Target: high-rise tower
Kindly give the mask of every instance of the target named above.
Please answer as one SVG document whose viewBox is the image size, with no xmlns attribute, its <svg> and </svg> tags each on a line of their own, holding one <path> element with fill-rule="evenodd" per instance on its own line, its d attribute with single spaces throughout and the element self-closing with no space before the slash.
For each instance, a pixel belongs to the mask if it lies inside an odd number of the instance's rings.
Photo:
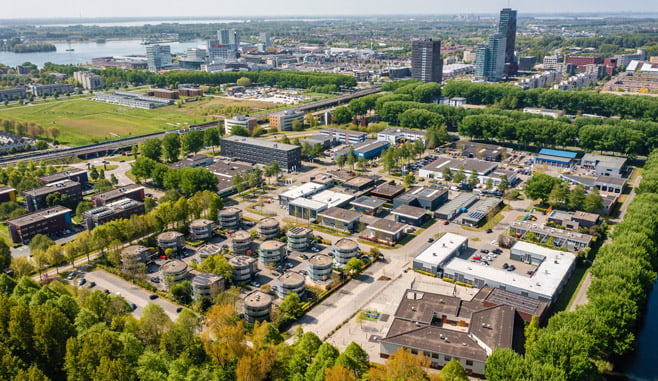
<svg viewBox="0 0 658 381">
<path fill-rule="evenodd" d="M 514 53 L 515 53 L 515 42 L 517 26 L 517 11 L 509 8 L 505 8 L 500 11 L 500 17 L 498 27 L 498 32 L 506 38 L 505 54 L 506 74 L 513 74 L 517 72 L 518 68 Z"/>
<path fill-rule="evenodd" d="M 426 40 L 413 41 L 412 46 L 412 78 L 420 80 L 426 83 L 431 82 L 441 83 L 442 79 L 442 70 L 443 64 L 440 52 L 441 42 L 430 39 Z"/>
</svg>

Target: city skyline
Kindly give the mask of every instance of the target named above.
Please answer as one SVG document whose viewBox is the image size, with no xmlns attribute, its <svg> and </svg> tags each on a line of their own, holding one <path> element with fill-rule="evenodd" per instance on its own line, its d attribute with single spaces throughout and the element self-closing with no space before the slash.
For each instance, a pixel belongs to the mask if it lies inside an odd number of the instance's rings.
<svg viewBox="0 0 658 381">
<path fill-rule="evenodd" d="M 149 0 L 137 2 L 125 0 L 119 0 L 109 3 L 92 3 L 80 0 L 68 1 L 65 8 L 60 4 L 42 0 L 29 3 L 13 3 L 3 9 L 2 19 L 55 18 L 86 18 L 135 17 L 198 17 L 205 16 L 221 18 L 242 17 L 246 18 L 268 16 L 272 17 L 291 16 L 338 16 L 361 15 L 468 14 L 495 14 L 502 8 L 510 6 L 522 14 L 537 13 L 577 13 L 618 12 L 623 13 L 658 12 L 658 5 L 634 0 L 623 2 L 604 0 L 595 3 L 590 1 L 574 3 L 567 0 L 557 0 L 549 3 L 537 0 L 521 2 L 470 0 L 457 3 L 451 2 L 432 2 L 428 0 L 413 0 L 402 3 L 396 2 L 382 3 L 371 0 L 356 2 L 341 0 L 331 3 L 311 3 L 298 0 L 285 0 L 277 3 L 261 0 L 253 0 L 248 8 L 238 3 L 210 3 L 199 0 L 189 0 L 183 8 L 178 4 Z"/>
</svg>

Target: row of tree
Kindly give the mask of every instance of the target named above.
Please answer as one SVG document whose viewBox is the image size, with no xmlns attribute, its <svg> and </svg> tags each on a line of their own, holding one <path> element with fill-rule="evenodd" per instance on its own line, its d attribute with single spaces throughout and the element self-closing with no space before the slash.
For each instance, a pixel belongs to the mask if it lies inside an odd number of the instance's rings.
<svg viewBox="0 0 658 381">
<path fill-rule="evenodd" d="M 165 135 L 162 139 L 156 138 L 149 139 L 140 144 L 138 150 L 141 155 L 150 159 L 160 162 L 163 158 L 167 162 L 172 162 L 177 161 L 180 155 L 199 152 L 204 147 L 214 147 L 219 145 L 222 132 L 219 127 L 214 127 L 203 130 L 192 130 L 180 135 L 176 133 L 170 133 Z"/>
<path fill-rule="evenodd" d="M 582 185 L 576 185 L 572 190 L 566 181 L 544 174 L 540 174 L 531 177 L 527 182 L 524 191 L 527 197 L 534 200 L 539 200 L 543 203 L 547 203 L 555 208 L 574 211 L 581 210 L 588 212 L 593 212 L 600 211 L 604 206 L 602 198 L 596 186 L 588 194 Z"/>
<path fill-rule="evenodd" d="M 125 70 L 113 68 L 91 70 L 107 79 L 115 82 L 119 81 L 136 85 L 172 86 L 185 83 L 192 83 L 201 85 L 216 86 L 229 83 L 236 83 L 239 78 L 248 78 L 254 83 L 285 88 L 310 88 L 314 86 L 335 85 L 341 87 L 351 87 L 356 86 L 356 79 L 352 76 L 338 74 L 305 72 L 285 71 L 266 71 L 211 73 L 197 71 L 193 72 L 182 72 L 172 71 L 161 74 L 138 70 Z M 59 65 L 48 62 L 44 64 L 44 70 L 64 73 L 71 76 L 73 72 L 84 69 L 73 65 Z"/>
<path fill-rule="evenodd" d="M 603 246 L 597 255 L 591 270 L 592 281 L 587 293 L 588 303 L 578 307 L 573 311 L 563 311 L 552 317 L 545 328 L 534 328 L 526 331 L 526 355 L 520 355 L 508 349 L 496 349 L 487 361 L 486 377 L 490 380 L 529 379 L 543 379 L 579 380 L 600 378 L 600 372 L 611 367 L 608 363 L 632 350 L 636 339 L 635 334 L 650 290 L 656 278 L 655 268 L 658 261 L 658 188 L 655 180 L 658 176 L 658 151 L 653 151 L 646 164 L 645 171 L 648 181 L 642 181 L 637 189 L 638 194 L 630 204 L 623 219 L 614 229 L 611 243 Z"/>
<path fill-rule="evenodd" d="M 178 190 L 185 195 L 192 195 L 200 191 L 215 191 L 218 183 L 218 179 L 212 172 L 205 168 L 191 168 L 187 167 L 180 169 L 171 168 L 164 164 L 156 161 L 145 156 L 140 156 L 132 165 L 132 174 L 138 179 L 146 180 L 151 179 L 153 183 L 166 189 L 174 189 Z"/>
</svg>

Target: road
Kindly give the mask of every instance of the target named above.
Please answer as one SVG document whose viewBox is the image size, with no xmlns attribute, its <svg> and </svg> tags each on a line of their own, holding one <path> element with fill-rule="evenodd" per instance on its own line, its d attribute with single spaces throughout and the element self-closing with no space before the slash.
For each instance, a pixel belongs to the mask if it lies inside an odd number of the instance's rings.
<svg viewBox="0 0 658 381">
<path fill-rule="evenodd" d="M 108 290 L 113 294 L 119 293 L 130 304 L 134 304 L 138 307 L 132 314 L 137 318 L 142 317 L 143 309 L 148 303 L 154 303 L 161 306 L 170 318 L 174 321 L 179 317 L 176 310 L 179 306 L 162 298 L 158 298 L 153 300 L 149 299 L 151 293 L 124 280 L 114 275 L 101 270 L 97 270 L 84 274 L 84 276 L 88 283 L 92 281 L 96 283 L 96 289 L 101 290 Z M 87 287 L 86 283 L 83 287 Z"/>
</svg>

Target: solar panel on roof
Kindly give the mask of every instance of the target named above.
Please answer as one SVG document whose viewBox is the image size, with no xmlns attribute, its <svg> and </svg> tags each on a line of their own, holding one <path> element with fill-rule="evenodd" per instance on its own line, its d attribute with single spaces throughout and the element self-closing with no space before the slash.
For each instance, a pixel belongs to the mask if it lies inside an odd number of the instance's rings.
<svg viewBox="0 0 658 381">
<path fill-rule="evenodd" d="M 481 219 L 485 217 L 485 214 L 481 212 L 469 212 L 467 216 L 474 219 Z"/>
</svg>

